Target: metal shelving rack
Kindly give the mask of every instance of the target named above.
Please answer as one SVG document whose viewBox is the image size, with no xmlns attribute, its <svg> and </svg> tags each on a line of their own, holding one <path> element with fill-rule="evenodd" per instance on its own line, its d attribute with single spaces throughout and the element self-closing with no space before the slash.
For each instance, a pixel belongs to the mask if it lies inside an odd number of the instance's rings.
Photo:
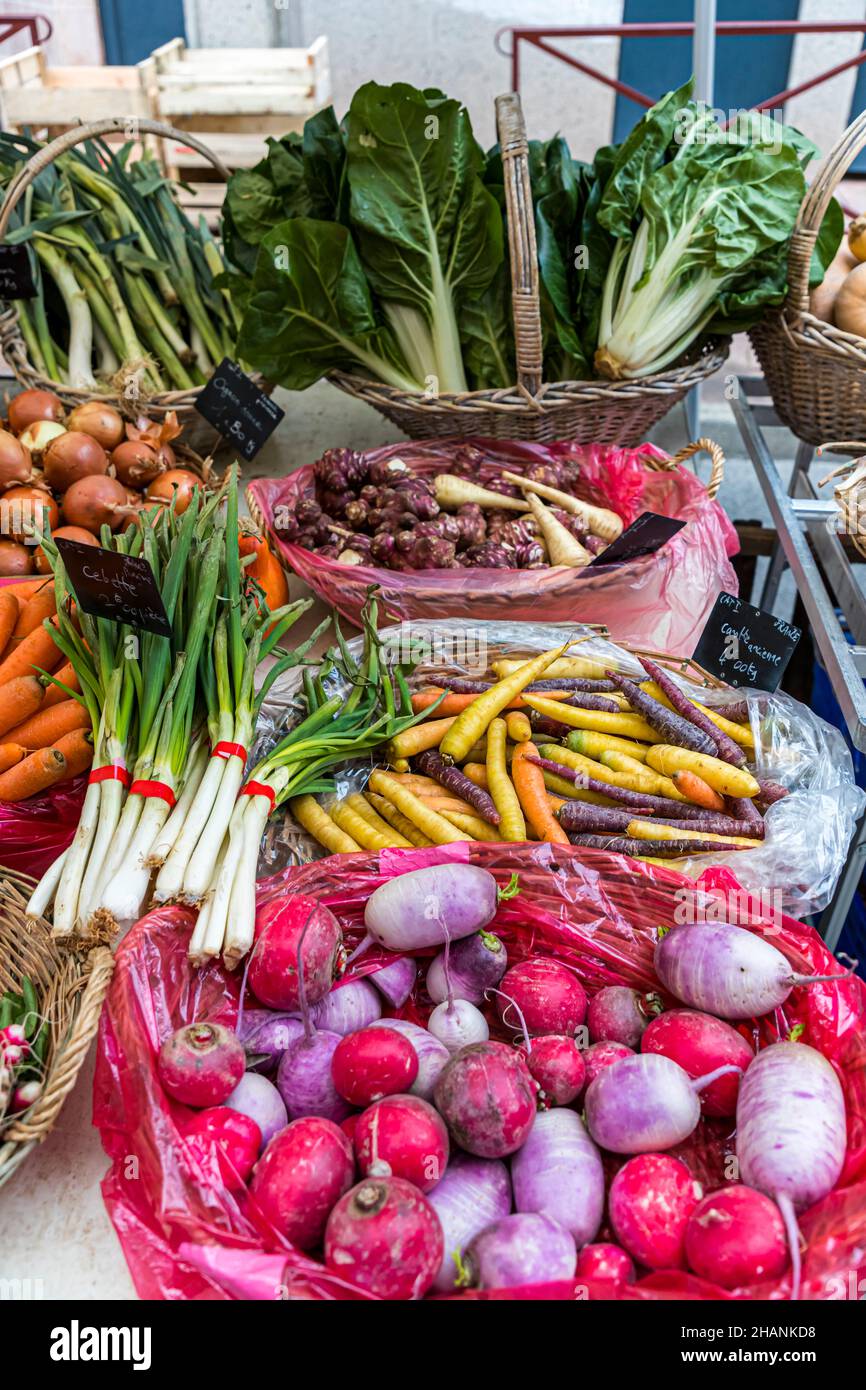
<svg viewBox="0 0 866 1390">
<path fill-rule="evenodd" d="M 766 427 L 782 426 L 762 377 L 739 377 L 731 405 L 742 437 L 768 505 L 777 537 L 759 602 L 761 608 L 772 613 L 783 571 L 789 566 L 809 620 L 812 636 L 840 707 L 851 742 L 860 752 L 866 752 L 866 598 L 856 580 L 850 561 L 837 533 L 838 510 L 834 501 L 819 497 L 807 471 L 815 453 L 811 445 L 799 443 L 789 487 L 784 486 L 763 432 Z M 820 918 L 819 929 L 830 949 L 835 949 L 864 867 L 866 852 L 866 815 L 858 823 L 847 861 L 832 900 Z M 836 610 L 843 614 L 854 643 L 847 641 Z"/>
</svg>

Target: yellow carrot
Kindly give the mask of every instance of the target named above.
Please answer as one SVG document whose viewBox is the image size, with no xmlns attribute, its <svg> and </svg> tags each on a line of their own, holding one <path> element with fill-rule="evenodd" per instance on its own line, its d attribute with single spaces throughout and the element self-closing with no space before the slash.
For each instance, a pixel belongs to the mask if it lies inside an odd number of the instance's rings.
<svg viewBox="0 0 866 1390">
<path fill-rule="evenodd" d="M 398 831 L 378 814 L 370 802 L 360 793 L 353 793 L 345 798 L 345 805 L 360 816 L 376 831 L 385 837 L 393 836 L 398 842 L 399 847 L 411 847 L 412 842 Z"/>
<path fill-rule="evenodd" d="M 488 789 L 501 818 L 498 828 L 500 836 L 504 841 L 517 842 L 526 841 L 526 826 L 518 795 L 509 776 L 506 759 L 506 727 L 504 719 L 494 718 L 488 729 L 486 766 Z"/>
<path fill-rule="evenodd" d="M 734 722 L 719 714 L 710 707 L 696 701 L 692 701 L 696 708 L 704 714 L 723 732 L 742 746 L 748 748 L 754 748 L 755 744 L 754 737 L 749 726 Z"/>
<path fill-rule="evenodd" d="M 331 817 L 337 825 L 361 845 L 364 849 L 377 850 L 393 847 L 405 847 L 406 840 L 389 827 L 387 834 L 381 832 L 374 827 L 361 815 L 343 802 L 338 802 L 330 808 Z"/>
<path fill-rule="evenodd" d="M 506 714 L 505 719 L 508 736 L 514 743 L 522 743 L 532 740 L 532 728 L 528 718 L 522 711 L 511 711 Z"/>
<path fill-rule="evenodd" d="M 476 785 L 481 787 L 487 791 L 488 785 L 486 765 L 481 762 L 466 762 L 461 769 L 465 776 Z"/>
<path fill-rule="evenodd" d="M 463 711 L 458 715 L 439 745 L 441 757 L 453 763 L 463 763 L 469 751 L 483 735 L 491 722 L 522 692 L 535 680 L 541 677 L 548 667 L 573 643 L 567 642 L 526 662 L 515 671 L 499 680 L 497 684 L 481 694 Z M 560 701 L 543 701 L 555 710 L 560 708 Z M 527 703 L 534 706 L 535 701 L 525 696 Z"/>
<path fill-rule="evenodd" d="M 474 814 L 467 814 L 451 811 L 442 811 L 443 816 L 458 829 L 465 831 L 468 836 L 477 841 L 500 841 L 501 839 L 496 827 Z"/>
<path fill-rule="evenodd" d="M 699 829 L 693 831 L 663 824 L 635 819 L 628 823 L 626 834 L 638 839 L 656 840 L 697 839 L 750 847 L 759 847 L 762 841 L 747 837 L 731 836 L 712 833 Z"/>
<path fill-rule="evenodd" d="M 315 800 L 311 795 L 304 795 L 291 799 L 289 805 L 295 820 L 325 848 L 332 853 L 347 853 L 361 851 L 361 845 L 339 827 Z"/>
<path fill-rule="evenodd" d="M 650 749 L 647 758 L 648 765 L 668 776 L 679 770 L 692 771 L 716 791 L 734 797 L 756 797 L 760 789 L 757 780 L 745 769 L 737 768 L 715 757 L 668 745 L 658 745 Z"/>
<path fill-rule="evenodd" d="M 612 734 L 649 742 L 658 737 L 657 732 L 639 715 L 628 713 L 616 713 L 587 709 L 526 694 L 525 699 L 526 703 L 536 712 L 574 728 Z"/>
<path fill-rule="evenodd" d="M 667 794 L 660 789 L 668 781 L 640 764 L 641 772 L 621 772 L 563 746 L 546 744 L 541 746 L 541 756 L 551 761 L 556 761 L 583 773 L 587 776 L 612 786 L 652 795 Z M 674 800 L 686 800 L 680 794 L 676 793 Z"/>
<path fill-rule="evenodd" d="M 424 802 L 408 789 L 400 784 L 399 779 L 376 769 L 369 778 L 369 788 L 390 801 L 435 844 L 451 843 L 471 838 L 460 831 L 442 816 L 427 807 Z"/>
<path fill-rule="evenodd" d="M 457 717 L 453 716 L 446 719 L 424 722 L 404 730 L 390 741 L 387 748 L 389 760 L 393 764 L 395 760 L 407 759 L 428 749 L 438 747 L 446 733 L 455 722 Z"/>
<path fill-rule="evenodd" d="M 620 751 L 642 762 L 646 761 L 648 745 L 631 739 L 622 738 L 589 730 L 576 730 L 568 736 L 568 747 L 591 758 L 598 759 L 603 751 Z M 657 742 L 656 737 L 651 742 Z"/>
<path fill-rule="evenodd" d="M 633 775 L 639 779 L 640 784 L 634 790 L 642 790 L 655 795 L 664 796 L 676 801 L 688 801 L 686 794 L 679 790 L 673 780 L 654 772 L 644 763 L 616 750 L 608 750 L 601 754 L 601 763 L 613 772 L 620 774 Z M 613 785 L 624 785 L 622 782 Z"/>
<path fill-rule="evenodd" d="M 557 659 L 545 670 L 546 678 L 559 678 L 604 679 L 607 667 L 605 663 L 583 657 L 563 657 Z M 491 670 L 500 679 L 514 672 L 523 665 L 527 658 L 520 659 L 499 659 L 491 663 Z"/>
<path fill-rule="evenodd" d="M 366 795 L 372 806 L 385 821 L 408 840 L 416 847 L 429 847 L 434 843 L 426 836 L 388 800 L 377 793 L 368 790 Z"/>
<path fill-rule="evenodd" d="M 555 797 L 577 800 L 590 804 L 599 806 L 618 807 L 622 804 L 604 795 L 585 788 L 581 788 L 556 775 L 549 772 L 544 772 L 544 781 L 549 793 L 553 793 Z"/>
</svg>

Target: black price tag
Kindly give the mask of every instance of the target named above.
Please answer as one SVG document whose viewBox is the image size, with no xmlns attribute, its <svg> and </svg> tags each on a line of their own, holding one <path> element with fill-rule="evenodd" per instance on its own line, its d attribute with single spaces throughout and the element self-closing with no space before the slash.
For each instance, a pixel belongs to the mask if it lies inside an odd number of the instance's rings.
<svg viewBox="0 0 866 1390">
<path fill-rule="evenodd" d="M 285 412 L 264 392 L 230 359 L 225 358 L 214 371 L 212 376 L 199 394 L 195 404 L 197 410 L 237 451 L 247 462 L 255 456 L 284 417 Z"/>
<path fill-rule="evenodd" d="M 34 298 L 36 294 L 28 252 L 24 244 L 0 245 L 0 299 L 5 301 Z"/>
<path fill-rule="evenodd" d="M 773 693 L 776 689 L 802 634 L 801 629 L 771 615 L 723 591 L 716 600 L 692 657 L 707 671 L 734 686 L 747 686 Z"/>
<path fill-rule="evenodd" d="M 586 567 L 620 565 L 654 553 L 667 543 L 686 523 L 680 520 L 646 511 L 642 513 L 628 528 Z"/>
<path fill-rule="evenodd" d="M 56 542 L 66 568 L 70 584 L 82 609 L 90 615 L 122 623 L 169 638 L 172 630 L 152 571 L 146 560 L 60 538 Z"/>
</svg>

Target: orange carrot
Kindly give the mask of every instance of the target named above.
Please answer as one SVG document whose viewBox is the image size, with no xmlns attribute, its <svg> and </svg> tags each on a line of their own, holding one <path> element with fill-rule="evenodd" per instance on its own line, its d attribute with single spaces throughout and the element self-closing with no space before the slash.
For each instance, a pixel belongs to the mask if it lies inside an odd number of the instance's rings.
<svg viewBox="0 0 866 1390">
<path fill-rule="evenodd" d="M 511 766 L 511 777 L 528 824 L 540 839 L 554 843 L 569 844 L 568 836 L 554 816 L 551 809 L 542 769 L 527 760 L 538 755 L 534 745 L 530 740 L 516 745 Z"/>
<path fill-rule="evenodd" d="M 19 605 L 18 600 L 8 587 L 0 589 L 0 655 L 3 652 L 13 632 L 18 619 L 19 611 Z"/>
<path fill-rule="evenodd" d="M 42 625 L 44 619 L 53 617 L 56 611 L 54 584 L 50 584 L 38 591 L 24 603 L 12 635 L 13 644 L 18 642 Z"/>
<path fill-rule="evenodd" d="M 691 802 L 713 812 L 725 812 L 725 799 L 694 772 L 686 770 L 674 772 L 671 779 L 679 792 Z"/>
<path fill-rule="evenodd" d="M 45 692 L 42 683 L 36 675 L 18 676 L 0 687 L 0 734 L 4 734 L 11 729 L 28 719 L 39 710 L 43 702 Z"/>
<path fill-rule="evenodd" d="M 49 787 L 66 776 L 66 764 L 63 754 L 54 748 L 42 748 L 26 757 L 0 776 L 0 801 L 19 802 Z"/>
<path fill-rule="evenodd" d="M 75 730 L 92 728 L 89 712 L 76 700 L 69 698 L 44 711 L 40 711 L 7 732 L 9 740 L 21 743 L 30 750 L 51 747 L 62 736 Z"/>
<path fill-rule="evenodd" d="M 80 692 L 80 686 L 74 668 L 71 663 L 67 663 L 54 673 L 56 679 L 69 689 L 76 692 Z M 69 697 L 67 691 L 54 684 L 49 684 L 46 689 L 45 698 L 42 705 L 42 709 L 46 709 L 61 702 Z"/>
<path fill-rule="evenodd" d="M 9 768 L 13 767 L 24 758 L 26 751 L 21 745 L 10 743 L 4 743 L 0 745 L 0 774 L 6 772 Z"/>
<path fill-rule="evenodd" d="M 51 586 L 54 582 L 52 577 L 41 576 L 19 581 L 15 583 L 6 585 L 0 585 L 0 592 L 13 595 L 22 606 L 35 593 L 46 585 Z"/>
<path fill-rule="evenodd" d="M 92 735 L 83 729 L 78 729 L 64 735 L 53 745 L 54 749 L 62 753 L 66 761 L 66 777 L 73 777 L 90 767 L 93 759 L 93 748 Z"/>
<path fill-rule="evenodd" d="M 60 663 L 62 655 L 60 649 L 55 643 L 48 628 L 39 627 L 20 642 L 0 664 L 0 685 L 17 676 L 33 674 L 35 668 L 51 671 Z"/>
<path fill-rule="evenodd" d="M 461 770 L 466 777 L 472 782 L 486 790 L 488 789 L 487 769 L 484 763 L 476 762 L 468 762 L 463 765 Z"/>
<path fill-rule="evenodd" d="M 480 693 L 448 693 L 442 701 L 432 712 L 432 718 L 455 716 L 460 713 L 480 697 Z M 440 687 L 413 693 L 412 698 L 413 712 L 418 713 L 426 710 L 435 703 L 444 692 Z M 554 700 L 566 700 L 573 694 L 571 690 L 545 692 L 545 697 Z M 526 701 L 519 695 L 506 708 L 515 710 L 527 708 Z"/>
</svg>

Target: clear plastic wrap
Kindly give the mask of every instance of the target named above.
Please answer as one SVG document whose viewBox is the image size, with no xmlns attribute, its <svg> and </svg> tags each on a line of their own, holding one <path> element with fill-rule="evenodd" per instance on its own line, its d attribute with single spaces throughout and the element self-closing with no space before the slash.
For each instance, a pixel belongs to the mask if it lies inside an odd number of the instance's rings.
<svg viewBox="0 0 866 1390">
<path fill-rule="evenodd" d="M 188 1112 L 163 1093 L 155 1067 L 159 1044 L 171 1030 L 197 1019 L 233 1023 L 237 1016 L 239 980 L 215 963 L 197 972 L 185 955 L 193 914 L 176 906 L 151 913 L 135 926 L 118 949 L 116 970 L 101 1020 L 94 1090 L 94 1120 L 112 1164 L 101 1189 L 140 1296 L 164 1299 L 339 1299 L 365 1296 L 259 1226 L 249 1194 L 225 1191 L 216 1168 L 199 1168 L 181 1141 L 178 1126 Z M 551 953 L 572 967 L 590 992 L 616 982 L 644 990 L 658 987 L 651 964 L 659 930 L 676 925 L 683 890 L 695 888 L 677 872 L 607 855 L 551 845 L 458 845 L 426 850 L 358 854 L 321 861 L 260 883 L 260 902 L 290 890 L 310 894 L 337 913 L 350 949 L 362 938 L 364 903 L 383 879 L 432 862 L 471 862 L 489 869 L 503 887 L 517 871 L 521 892 L 501 905 L 492 926 L 507 944 L 510 962 Z M 854 976 L 797 990 L 774 1016 L 740 1026 L 747 1037 L 764 1045 L 801 1023 L 803 1040 L 831 1059 L 845 1092 L 848 1126 L 847 1164 L 835 1191 L 799 1217 L 804 1242 L 802 1298 L 813 1299 L 857 1298 L 858 1279 L 866 1272 L 866 984 Z M 788 1277 L 727 1292 L 677 1269 L 644 1275 L 621 1293 L 624 1298 L 781 1299 L 788 1295 Z M 709 1192 L 725 1183 L 733 1140 L 731 1121 L 702 1120 L 693 1136 L 674 1151 Z M 839 968 L 814 931 L 787 918 L 774 925 L 774 941 L 798 971 L 824 973 Z M 525 1299 L 609 1297 L 609 1288 L 568 1283 L 471 1294 L 460 1297 Z M 698 907 L 707 907 L 718 893 L 730 900 L 739 886 L 727 869 L 705 872 L 694 895 Z M 424 1022 L 431 1006 L 420 983 L 399 1015 Z M 350 967 L 351 976 L 375 971 L 383 956 L 371 950 Z M 494 1010 L 488 1009 L 492 1033 L 501 1037 Z M 608 1158 L 608 1178 L 623 1160 Z M 597 1239 L 611 1238 L 604 1225 Z"/>
<path fill-rule="evenodd" d="M 674 862 L 675 868 L 695 877 L 711 864 L 728 865 L 748 893 L 772 910 L 803 918 L 823 909 L 830 900 L 845 862 L 856 822 L 866 804 L 866 793 L 855 785 L 851 754 L 838 730 L 786 694 L 701 687 L 678 675 L 674 676 L 685 692 L 710 707 L 746 699 L 756 745 L 757 775 L 780 782 L 790 795 L 769 807 L 765 816 L 766 838 L 759 848 L 700 855 Z M 530 656 L 561 644 L 566 637 L 591 633 L 587 628 L 510 622 L 488 623 L 453 620 L 446 624 L 418 622 L 382 631 L 382 640 L 404 654 L 410 641 L 414 652 L 426 653 L 412 677 L 412 687 L 428 685 L 449 674 L 478 677 L 498 657 Z M 286 862 L 298 863 L 322 855 L 322 848 L 287 816 L 283 824 L 271 820 L 259 872 L 266 873 Z M 573 653 L 610 665 L 628 676 L 647 678 L 634 653 L 592 633 Z M 273 689 L 263 712 L 272 726 L 290 717 L 301 679 L 293 672 Z M 358 761 L 336 771 L 337 795 L 363 789 L 372 763 Z M 271 733 L 259 743 L 261 752 L 274 740 Z M 333 681 L 328 693 L 340 691 L 339 683 Z M 360 639 L 353 639 L 352 650 L 360 651 Z"/>
<path fill-rule="evenodd" d="M 578 458 L 581 466 L 581 497 L 619 512 L 627 526 L 644 510 L 686 521 L 685 527 L 656 554 L 618 567 L 598 566 L 584 570 L 553 568 L 534 570 L 458 569 L 399 572 L 366 566 L 349 566 L 280 540 L 276 543 L 285 561 L 317 594 L 356 623 L 369 585 L 375 583 L 381 587 L 384 611 L 403 620 L 444 619 L 462 615 L 488 620 L 530 620 L 541 611 L 550 621 L 606 621 L 619 639 L 689 656 L 719 592 L 738 593 L 737 579 L 729 560 L 739 549 L 735 528 L 695 475 L 682 466 L 668 472 L 647 468 L 647 460 L 668 457 L 649 443 L 634 449 L 568 443 L 540 444 L 479 439 L 467 442 L 487 454 L 472 480 L 484 484 L 505 468 L 520 473 L 533 464 L 564 458 Z M 249 489 L 272 532 L 278 507 L 290 508 L 313 487 L 313 469 L 307 465 L 283 479 L 256 479 Z M 465 447 L 467 440 L 390 445 L 367 454 L 371 461 L 399 457 L 422 476 L 448 471 L 455 447 Z"/>
</svg>

